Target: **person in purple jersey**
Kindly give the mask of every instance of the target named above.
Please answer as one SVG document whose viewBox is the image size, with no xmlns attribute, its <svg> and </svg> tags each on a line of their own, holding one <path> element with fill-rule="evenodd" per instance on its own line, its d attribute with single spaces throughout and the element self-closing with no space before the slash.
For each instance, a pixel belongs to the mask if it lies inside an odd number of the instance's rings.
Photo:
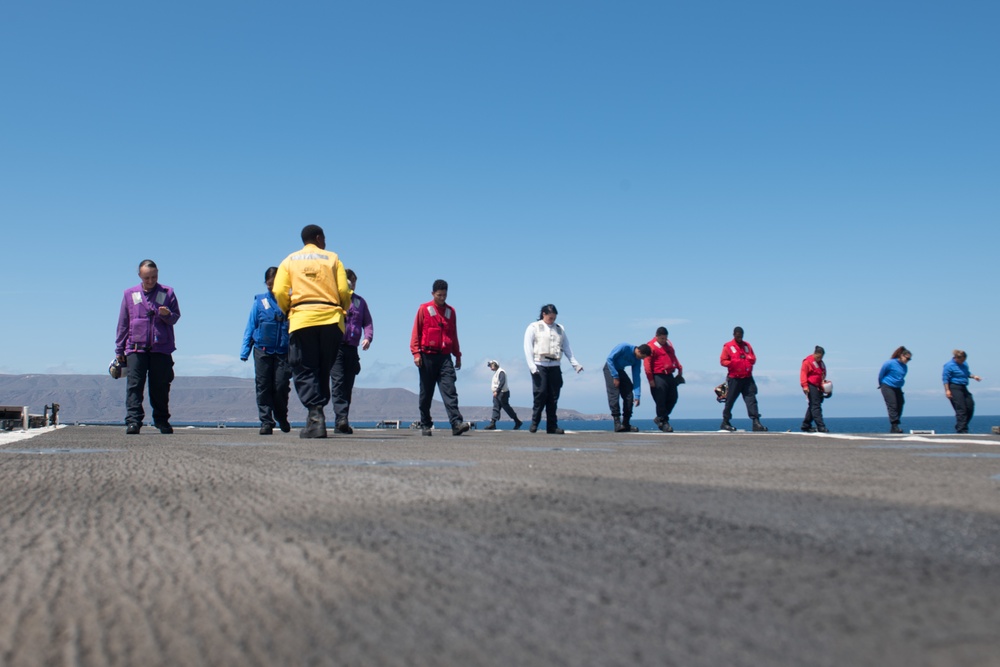
<svg viewBox="0 0 1000 667">
<path fill-rule="evenodd" d="M 352 294 L 350 307 L 347 314 L 344 337 L 339 348 L 331 371 L 332 391 L 332 400 L 335 417 L 336 431 L 349 435 L 354 432 L 349 422 L 349 413 L 355 380 L 361 369 L 358 349 L 368 350 L 373 338 L 373 321 L 366 301 L 354 292 L 357 280 L 354 270 L 348 269 L 346 274 Z"/>
<path fill-rule="evenodd" d="M 152 260 L 146 259 L 139 264 L 138 273 L 141 283 L 124 291 L 117 326 L 115 352 L 117 361 L 127 367 L 126 406 L 126 434 L 139 434 L 145 414 L 143 408 L 144 388 L 148 379 L 149 394 L 154 426 L 164 434 L 172 433 L 168 403 L 171 382 L 174 378 L 172 354 L 175 349 L 174 327 L 180 316 L 179 306 L 172 288 L 158 283 L 158 267 Z"/>
</svg>

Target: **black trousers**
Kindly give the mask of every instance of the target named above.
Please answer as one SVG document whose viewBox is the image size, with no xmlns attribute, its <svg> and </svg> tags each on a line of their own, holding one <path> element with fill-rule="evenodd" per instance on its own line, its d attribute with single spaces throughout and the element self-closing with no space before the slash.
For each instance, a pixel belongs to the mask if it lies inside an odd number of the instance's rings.
<svg viewBox="0 0 1000 667">
<path fill-rule="evenodd" d="M 303 328 L 290 333 L 288 361 L 292 371 L 296 391 L 301 402 L 307 408 L 323 407 L 330 402 L 330 374 L 343 334 L 337 323 Z"/>
<path fill-rule="evenodd" d="M 291 370 L 287 358 L 287 354 L 280 355 L 266 353 L 255 347 L 253 351 L 255 374 L 256 397 L 260 421 L 273 427 L 277 422 L 287 421 L 290 390 Z"/>
<path fill-rule="evenodd" d="M 148 379 L 149 398 L 154 424 L 165 424 L 169 422 L 170 415 L 168 407 L 170 386 L 174 377 L 172 355 L 157 353 L 142 353 L 132 352 L 127 355 L 126 424 L 142 424 L 145 414 L 143 406 L 144 388 Z"/>
<path fill-rule="evenodd" d="M 972 396 L 968 389 L 967 385 L 961 385 L 949 383 L 949 389 L 951 393 L 951 398 L 950 400 L 956 415 L 956 432 L 963 433 L 967 433 L 969 422 L 973 416 L 975 404 Z"/>
<path fill-rule="evenodd" d="M 494 423 L 501 418 L 501 407 L 515 422 L 520 421 L 510 405 L 509 401 L 510 393 L 509 391 L 498 392 L 493 398 L 493 409 L 491 419 Z"/>
<path fill-rule="evenodd" d="M 825 428 L 822 411 L 822 405 L 824 396 L 821 388 L 812 384 L 808 384 L 808 404 L 803 423 L 803 427 L 810 427 L 814 421 L 817 428 L 821 427 Z"/>
<path fill-rule="evenodd" d="M 651 394 L 655 405 L 656 417 L 660 423 L 669 422 L 669 417 L 678 400 L 678 394 L 676 381 L 676 377 L 672 374 L 659 373 L 653 376 L 653 385 L 651 388 Z"/>
<path fill-rule="evenodd" d="M 557 405 L 563 381 L 561 370 L 561 366 L 546 366 L 536 365 L 536 372 L 532 374 L 533 398 L 532 423 L 536 424 L 540 423 L 543 407 L 545 411 L 546 430 L 550 432 L 558 428 L 557 415 Z"/>
<path fill-rule="evenodd" d="M 339 347 L 331 372 L 332 394 L 332 400 L 336 423 L 349 423 L 349 411 L 356 377 L 360 372 L 360 358 L 357 346 L 342 343 Z"/>
<path fill-rule="evenodd" d="M 459 409 L 456 385 L 456 371 L 450 354 L 436 354 L 422 353 L 419 371 L 420 388 L 419 393 L 419 411 L 422 427 L 429 428 L 433 424 L 430 411 L 434 393 L 435 386 L 437 386 L 446 410 L 449 421 L 453 427 L 463 423 L 463 418 Z"/>
<path fill-rule="evenodd" d="M 746 406 L 748 417 L 754 421 L 760 418 L 756 396 L 757 392 L 757 386 L 752 376 L 745 378 L 727 378 L 727 397 L 724 405 L 723 418 L 726 422 L 732 419 L 732 408 L 737 398 L 742 395 Z"/>
<path fill-rule="evenodd" d="M 609 407 L 614 421 L 620 421 L 624 424 L 629 424 L 633 412 L 634 388 L 632 381 L 624 372 L 619 372 L 618 378 L 619 384 L 616 388 L 609 366 L 605 363 L 604 374 Z M 619 399 L 623 403 L 622 407 L 619 406 Z"/>
<path fill-rule="evenodd" d="M 890 424 L 893 425 L 899 425 L 904 405 L 904 396 L 901 388 L 890 387 L 884 384 L 879 386 L 886 405 Z"/>
</svg>

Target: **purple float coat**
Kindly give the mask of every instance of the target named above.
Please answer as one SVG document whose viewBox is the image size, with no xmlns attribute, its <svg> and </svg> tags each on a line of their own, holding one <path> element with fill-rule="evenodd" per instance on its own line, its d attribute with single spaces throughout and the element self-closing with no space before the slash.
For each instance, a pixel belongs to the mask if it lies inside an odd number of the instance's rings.
<svg viewBox="0 0 1000 667">
<path fill-rule="evenodd" d="M 180 317 L 179 305 L 172 288 L 158 283 L 148 294 L 144 292 L 141 284 L 124 291 L 117 327 L 115 354 L 120 355 L 135 352 L 146 352 L 170 354 L 176 349 L 173 327 Z M 158 314 L 159 306 L 165 306 L 170 312 L 165 316 Z"/>
<path fill-rule="evenodd" d="M 373 342 L 373 322 L 366 301 L 356 293 L 351 296 L 351 305 L 346 318 L 344 338 L 341 343 L 357 347 L 364 338 Z"/>
</svg>

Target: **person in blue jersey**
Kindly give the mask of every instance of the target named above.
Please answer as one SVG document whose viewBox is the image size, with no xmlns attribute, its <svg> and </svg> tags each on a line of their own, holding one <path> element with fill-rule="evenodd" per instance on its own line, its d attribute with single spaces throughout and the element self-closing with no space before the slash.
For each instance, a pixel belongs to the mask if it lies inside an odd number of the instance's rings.
<svg viewBox="0 0 1000 667">
<path fill-rule="evenodd" d="M 950 400 L 956 415 L 956 433 L 969 433 L 968 426 L 974 412 L 974 400 L 968 388 L 970 378 L 981 382 L 981 377 L 971 374 L 967 362 L 967 355 L 965 351 L 956 349 L 953 353 L 953 358 L 944 365 L 942 374 L 945 396 Z"/>
<path fill-rule="evenodd" d="M 285 434 L 291 430 L 288 418 L 288 401 L 290 393 L 291 370 L 287 359 L 289 336 L 287 318 L 279 306 L 272 293 L 277 267 L 267 268 L 264 278 L 267 291 L 255 296 L 243 337 L 240 359 L 246 363 L 252 351 L 254 361 L 256 396 L 261 427 L 259 433 L 270 436 L 276 423 Z"/>
<path fill-rule="evenodd" d="M 891 433 L 902 433 L 900 423 L 904 402 L 903 387 L 908 367 L 908 363 L 912 357 L 912 353 L 904 346 L 900 346 L 893 353 L 890 359 L 883 364 L 878 375 L 878 385 L 884 399 L 889 417 Z"/>
<path fill-rule="evenodd" d="M 614 421 L 614 431 L 619 432 L 634 432 L 639 430 L 630 424 L 633 407 L 640 405 L 641 377 L 643 361 L 651 355 L 651 348 L 647 343 L 636 346 L 626 343 L 621 343 L 613 348 L 606 361 L 604 372 L 609 407 Z M 625 373 L 625 369 L 631 367 L 631 378 Z M 623 404 L 619 408 L 619 399 Z"/>
</svg>

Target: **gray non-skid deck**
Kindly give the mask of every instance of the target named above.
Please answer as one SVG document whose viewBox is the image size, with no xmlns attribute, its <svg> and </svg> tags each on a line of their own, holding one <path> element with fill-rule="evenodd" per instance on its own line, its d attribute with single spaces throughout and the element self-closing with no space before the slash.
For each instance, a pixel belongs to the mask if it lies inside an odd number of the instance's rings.
<svg viewBox="0 0 1000 667">
<path fill-rule="evenodd" d="M 420 437 L 419 432 L 366 430 L 317 442 L 241 429 L 179 429 L 170 437 L 147 428 L 137 438 L 111 427 L 68 427 L 0 447 L 0 664 L 7 665 L 832 665 L 1000 665 L 1000 439 L 987 436 L 855 437 L 773 433 L 621 434 L 590 432 L 557 436 L 506 431 Z"/>
</svg>

